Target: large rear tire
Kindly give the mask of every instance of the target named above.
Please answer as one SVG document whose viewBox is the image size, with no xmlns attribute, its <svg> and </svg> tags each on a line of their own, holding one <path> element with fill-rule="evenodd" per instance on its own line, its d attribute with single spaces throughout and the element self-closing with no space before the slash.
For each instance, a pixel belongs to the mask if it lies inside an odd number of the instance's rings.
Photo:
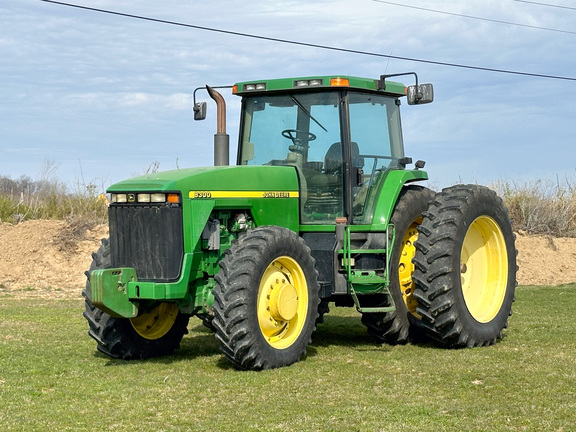
<svg viewBox="0 0 576 432">
<path fill-rule="evenodd" d="M 418 237 L 417 227 L 422 223 L 423 218 L 422 214 L 428 207 L 429 202 L 433 200 L 435 194 L 432 190 L 419 186 L 407 186 L 401 193 L 391 218 L 391 223 L 395 226 L 396 234 L 392 250 L 389 288 L 395 304 L 396 310 L 392 312 L 382 313 L 363 313 L 362 322 L 367 328 L 368 333 L 379 341 L 391 344 L 404 344 L 419 336 L 419 318 L 416 314 L 417 301 L 413 298 L 414 286 L 412 275 L 414 268 L 412 262 L 415 252 L 414 243 Z M 387 305 L 386 300 L 379 305 Z"/>
<path fill-rule="evenodd" d="M 122 359 L 140 359 L 168 355 L 179 347 L 182 337 L 188 333 L 187 327 L 190 316 L 182 314 L 174 303 L 161 302 L 154 305 L 146 312 L 135 318 L 130 319 L 113 317 L 92 305 L 92 301 L 89 272 L 86 272 L 88 278 L 83 295 L 85 299 L 85 310 L 83 314 L 89 325 L 89 335 L 97 341 L 97 350 L 111 357 Z M 101 246 L 97 252 L 93 254 L 93 261 L 89 271 L 111 267 L 109 240 L 104 239 Z"/>
<path fill-rule="evenodd" d="M 516 283 L 516 258 L 515 239 L 506 208 L 495 192 L 485 187 L 476 185 L 458 185 L 445 189 L 437 194 L 430 206 L 419 229 L 419 236 L 416 243 L 415 270 L 413 278 L 416 283 L 415 297 L 418 302 L 417 313 L 421 315 L 423 325 L 430 336 L 442 345 L 449 347 L 470 347 L 494 344 L 502 335 L 511 311 Z"/>
<path fill-rule="evenodd" d="M 216 286 L 214 290 L 214 318 L 213 323 L 222 351 L 230 362 L 240 369 L 257 370 L 281 367 L 297 362 L 305 352 L 315 328 L 318 315 L 319 297 L 318 273 L 309 249 L 298 235 L 287 229 L 275 226 L 263 226 L 250 231 L 233 244 L 220 263 L 220 270 L 216 276 Z"/>
</svg>

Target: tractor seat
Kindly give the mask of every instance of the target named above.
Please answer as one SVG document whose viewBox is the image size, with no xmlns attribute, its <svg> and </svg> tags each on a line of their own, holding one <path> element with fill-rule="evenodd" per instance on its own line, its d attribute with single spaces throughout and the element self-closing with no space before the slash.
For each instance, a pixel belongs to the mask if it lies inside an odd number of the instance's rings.
<svg viewBox="0 0 576 432">
<path fill-rule="evenodd" d="M 307 178 L 309 188 L 322 188 L 342 186 L 342 178 L 343 172 L 342 168 L 343 164 L 341 143 L 338 142 L 331 145 L 326 154 L 324 160 L 324 168 L 322 173 L 315 172 L 314 174 Z M 364 158 L 360 156 L 358 144 L 352 141 L 352 162 L 353 168 L 361 168 L 364 164 Z"/>
<path fill-rule="evenodd" d="M 342 147 L 340 141 L 331 145 L 325 156 L 324 167 L 324 172 L 327 174 L 332 174 L 337 172 L 341 170 L 342 162 Z M 356 142 L 351 142 L 352 168 L 362 168 L 364 165 L 364 158 L 360 156 L 359 147 Z"/>
</svg>

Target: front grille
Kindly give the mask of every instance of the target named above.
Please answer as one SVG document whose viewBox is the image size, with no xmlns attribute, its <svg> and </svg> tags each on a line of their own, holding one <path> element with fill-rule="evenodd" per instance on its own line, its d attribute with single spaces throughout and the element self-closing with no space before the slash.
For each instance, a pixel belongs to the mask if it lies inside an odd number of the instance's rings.
<svg viewBox="0 0 576 432">
<path fill-rule="evenodd" d="M 110 240 L 112 267 L 131 267 L 135 269 L 139 280 L 148 281 L 167 282 L 177 280 L 180 275 L 183 256 L 183 243 L 182 210 L 180 206 L 172 206 L 168 204 L 146 206 L 138 205 L 110 205 L 109 210 Z"/>
</svg>

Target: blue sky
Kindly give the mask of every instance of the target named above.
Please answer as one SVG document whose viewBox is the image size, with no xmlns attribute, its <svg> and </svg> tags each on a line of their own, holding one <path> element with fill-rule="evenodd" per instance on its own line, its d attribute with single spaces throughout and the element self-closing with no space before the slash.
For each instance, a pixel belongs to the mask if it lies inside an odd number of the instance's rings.
<svg viewBox="0 0 576 432">
<path fill-rule="evenodd" d="M 460 182 L 488 184 L 501 180 L 520 182 L 551 179 L 576 180 L 576 81 L 546 79 L 440 66 L 290 45 L 120 17 L 32 0 L 1 0 L 0 13 L 0 174 L 14 178 L 26 175 L 38 180 L 47 166 L 55 168 L 54 175 L 70 185 L 93 183 L 103 188 L 116 181 L 143 173 L 157 161 L 161 170 L 212 165 L 212 139 L 216 126 L 214 105 L 209 104 L 209 118 L 203 122 L 193 122 L 192 90 L 205 85 L 226 85 L 243 80 L 331 74 L 377 77 L 384 73 L 416 71 L 421 81 L 434 83 L 435 102 L 426 106 L 402 106 L 406 153 L 414 159 L 426 159 L 432 187 L 437 188 Z M 415 9 L 369 0 L 295 1 L 166 1 L 73 0 L 75 4 L 172 21 L 264 36 L 404 57 L 576 78 L 575 33 L 576 11 L 511 0 L 441 1 L 408 0 L 403 4 L 453 13 L 573 32 L 567 33 L 510 25 Z M 239 99 L 223 91 L 228 103 L 228 128 L 233 144 L 236 140 Z M 570 6 L 568 0 L 550 0 L 550 4 Z"/>
</svg>

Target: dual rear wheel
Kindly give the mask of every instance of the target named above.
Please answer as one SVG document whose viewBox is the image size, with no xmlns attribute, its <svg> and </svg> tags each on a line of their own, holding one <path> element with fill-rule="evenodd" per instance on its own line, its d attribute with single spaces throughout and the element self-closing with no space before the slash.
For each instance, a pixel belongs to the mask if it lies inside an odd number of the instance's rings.
<svg viewBox="0 0 576 432">
<path fill-rule="evenodd" d="M 396 306 L 396 311 L 383 314 L 364 314 L 363 321 L 371 335 L 383 342 L 398 344 L 427 337 L 446 347 L 468 347 L 494 344 L 501 337 L 511 311 L 516 283 L 516 253 L 513 234 L 507 211 L 499 197 L 490 189 L 476 185 L 460 185 L 447 188 L 437 194 L 420 187 L 408 187 L 401 194 L 392 217 L 392 222 L 396 228 L 396 238 L 393 246 L 390 289 Z"/>
</svg>

